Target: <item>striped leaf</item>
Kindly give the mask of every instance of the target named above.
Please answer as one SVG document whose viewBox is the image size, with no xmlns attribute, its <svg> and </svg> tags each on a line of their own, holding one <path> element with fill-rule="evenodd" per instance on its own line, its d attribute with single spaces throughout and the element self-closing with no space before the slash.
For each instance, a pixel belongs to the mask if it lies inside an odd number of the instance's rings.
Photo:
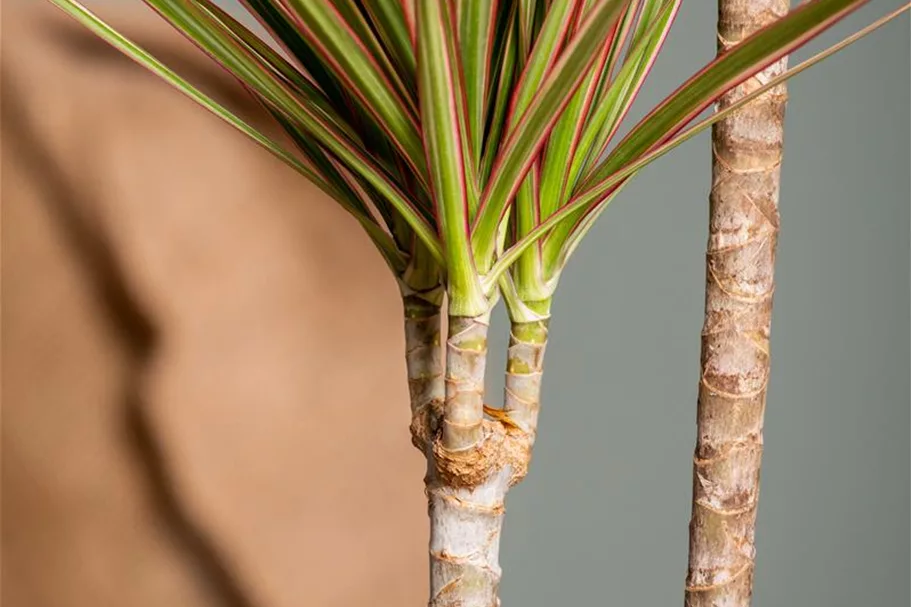
<svg viewBox="0 0 911 607">
<path fill-rule="evenodd" d="M 542 217 L 547 217 L 563 204 L 575 182 L 574 165 L 572 161 L 577 152 L 597 90 L 600 78 L 606 67 L 612 45 L 612 37 L 608 37 L 608 41 L 603 44 L 598 58 L 552 131 L 545 150 L 541 182 L 540 201 Z M 584 148 L 578 155 L 582 156 L 587 153 Z"/>
<path fill-rule="evenodd" d="M 579 158 L 574 158 L 573 179 L 580 177 L 583 167 L 595 166 L 603 156 L 613 136 L 631 107 L 638 93 L 648 76 L 663 47 L 683 0 L 663 0 L 658 11 L 650 15 L 651 19 L 647 22 L 639 21 L 642 31 L 633 36 L 630 49 L 616 77 L 607 88 L 583 135 Z"/>
<path fill-rule="evenodd" d="M 239 0 L 247 9 L 285 50 L 292 57 L 296 59 L 309 78 L 315 83 L 332 102 L 337 112 L 341 113 L 353 123 L 350 119 L 354 116 L 353 101 L 338 81 L 321 64 L 318 56 L 313 50 L 305 38 L 297 29 L 285 10 L 279 6 L 278 0 Z"/>
<path fill-rule="evenodd" d="M 479 169 L 482 150 L 482 145 L 491 75 L 491 61 L 495 39 L 496 13 L 500 0 L 461 0 L 458 4 L 458 35 L 465 88 L 465 99 L 467 114 L 467 129 L 470 135 L 471 163 L 475 169 Z"/>
<path fill-rule="evenodd" d="M 547 13 L 539 33 L 535 39 L 534 45 L 523 64 L 523 70 L 511 101 L 508 124 L 511 131 L 517 121 L 525 112 L 538 91 L 545 76 L 555 64 L 560 55 L 561 48 L 573 22 L 573 18 L 580 4 L 579 0 L 565 0 L 553 3 Z"/>
<path fill-rule="evenodd" d="M 499 147 L 508 109 L 509 101 L 516 76 L 518 45 L 516 23 L 512 9 L 502 21 L 505 30 L 501 47 L 497 56 L 499 68 L 495 85 L 491 90 L 484 146 L 479 174 L 479 183 L 485 183 L 488 179 Z"/>
<path fill-rule="evenodd" d="M 332 102 L 322 91 L 314 86 L 305 76 L 278 53 L 246 27 L 221 8 L 212 0 L 194 0 L 202 10 L 206 11 L 218 25 L 222 26 L 244 50 L 253 56 L 262 69 L 272 73 L 278 80 L 289 88 L 298 96 L 309 99 L 328 118 L 341 130 L 353 140 L 360 142 L 360 137 L 346 120 L 338 115 Z"/>
<path fill-rule="evenodd" d="M 357 33 L 332 3 L 308 0 L 283 0 L 293 9 L 292 20 L 314 48 L 325 66 L 340 80 L 357 100 L 365 112 L 372 116 L 404 157 L 421 180 L 427 173 L 419 126 L 409 104 L 359 37 Z"/>
<path fill-rule="evenodd" d="M 394 64 L 398 65 L 401 74 L 405 75 L 406 81 L 410 79 L 412 86 L 416 86 L 416 61 L 413 43 L 402 5 L 395 1 L 384 1 L 380 2 L 365 2 L 361 4 L 369 15 L 372 25 L 379 35 Z"/>
<path fill-rule="evenodd" d="M 566 179 L 571 191 L 587 166 L 596 165 L 598 159 L 604 155 L 607 146 L 631 107 L 638 93 L 645 81 L 661 49 L 683 0 L 665 0 L 659 12 L 653 15 L 653 22 L 638 38 L 637 46 L 630 50 L 620 70 L 606 90 L 606 94 L 589 119 L 581 135 L 579 144 L 571 158 Z M 576 222 L 569 220 L 558 227 L 547 237 L 544 247 L 545 268 L 548 277 L 559 270 L 560 253 Z M 566 202 L 564 197 L 559 204 Z"/>
<path fill-rule="evenodd" d="M 581 10 L 582 1 L 567 1 L 553 3 L 544 18 L 521 75 L 511 102 L 507 127 L 512 130 L 518 118 L 527 110 L 542 81 L 555 64 L 567 37 Z M 540 189 L 542 163 L 538 159 L 517 191 L 513 207 L 515 237 L 520 238 L 534 228 L 542 218 L 541 208 Z M 530 249 L 516 265 L 516 284 L 519 296 L 525 299 L 539 299 L 543 290 L 543 277 L 541 262 L 537 249 Z"/>
<path fill-rule="evenodd" d="M 492 261 L 498 228 L 509 203 L 539 151 L 546 141 L 550 131 L 597 56 L 597 50 L 607 34 L 616 23 L 627 0 L 601 0 L 591 11 L 585 22 L 563 52 L 558 62 L 546 77 L 527 109 L 517 121 L 504 143 L 492 170 L 490 179 L 481 198 L 481 205 L 472 230 L 472 241 L 478 263 L 486 265 Z"/>
<path fill-rule="evenodd" d="M 610 47 L 607 64 L 601 76 L 595 98 L 595 106 L 599 107 L 603 101 L 603 97 L 612 80 L 616 66 L 623 54 L 623 50 L 627 45 L 635 21 L 643 2 L 648 0 L 630 0 L 621 18 L 609 38 Z"/>
<path fill-rule="evenodd" d="M 414 70 L 408 71 L 403 64 L 396 64 L 384 45 L 382 39 L 376 35 L 364 3 L 353 0 L 331 0 L 339 15 L 354 34 L 357 40 L 369 53 L 372 58 L 393 85 L 403 101 L 414 116 L 417 112 L 415 93 L 416 93 L 415 74 Z M 375 3 L 381 5 L 387 3 Z"/>
<path fill-rule="evenodd" d="M 453 22 L 456 16 L 451 13 L 448 0 L 422 0 L 417 7 L 418 80 L 421 116 L 432 192 L 445 254 L 449 261 L 448 284 L 450 315 L 472 316 L 484 313 L 488 306 L 475 270 L 468 229 L 469 219 L 469 188 L 466 182 L 466 147 L 464 143 L 466 117 L 464 112 L 463 91 L 459 75 L 459 55 Z"/>
<path fill-rule="evenodd" d="M 431 290 L 446 279 L 452 314 L 486 313 L 498 285 L 511 308 L 536 309 L 537 303 L 548 302 L 564 264 L 602 211 L 638 171 L 759 94 L 872 30 L 867 30 L 776 78 L 694 126 L 687 126 L 719 96 L 841 19 L 866 0 L 811 0 L 708 64 L 653 110 L 616 145 L 612 142 L 663 45 L 681 0 L 240 0 L 285 51 L 258 37 L 211 0 L 144 0 L 237 79 L 284 129 L 297 149 L 294 154 L 248 125 L 71 0 L 50 0 L 90 29 L 259 144 L 334 198 L 360 222 L 400 281 L 418 290 Z"/>
</svg>

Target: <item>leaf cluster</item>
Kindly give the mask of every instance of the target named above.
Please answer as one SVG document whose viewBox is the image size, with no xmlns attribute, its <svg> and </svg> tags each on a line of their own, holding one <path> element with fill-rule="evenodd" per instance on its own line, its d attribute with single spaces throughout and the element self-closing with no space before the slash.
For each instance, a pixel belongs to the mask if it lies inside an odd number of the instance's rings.
<svg viewBox="0 0 911 607">
<path fill-rule="evenodd" d="M 600 212 L 641 168 L 757 96 L 903 12 L 907 6 L 760 87 L 737 103 L 697 123 L 698 116 L 724 93 L 797 48 L 863 4 L 867 0 L 810 0 L 701 68 L 618 140 L 617 134 L 666 41 L 683 0 L 242 0 L 246 10 L 270 35 L 263 39 L 212 0 L 143 0 L 240 81 L 286 131 L 296 148 L 289 150 L 255 130 L 73 0 L 50 0 L 114 45 L 272 152 L 344 207 L 363 226 L 408 295 L 417 293 L 437 302 L 445 290 L 452 315 L 479 316 L 502 294 L 514 321 L 546 317 L 561 270 Z"/>
</svg>

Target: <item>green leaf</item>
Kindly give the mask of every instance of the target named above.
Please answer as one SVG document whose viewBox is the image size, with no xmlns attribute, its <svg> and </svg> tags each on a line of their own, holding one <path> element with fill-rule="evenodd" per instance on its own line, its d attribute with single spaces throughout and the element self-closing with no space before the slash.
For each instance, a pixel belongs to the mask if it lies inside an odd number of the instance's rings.
<svg viewBox="0 0 911 607">
<path fill-rule="evenodd" d="M 513 221 L 513 239 L 519 239 L 532 231 L 541 222 L 539 185 L 540 179 L 538 167 L 540 163 L 536 163 L 521 184 L 517 193 L 512 217 Z M 520 299 L 524 301 L 538 301 L 548 298 L 551 294 L 547 289 L 539 247 L 529 247 L 513 267 L 515 288 Z"/>
<path fill-rule="evenodd" d="M 340 84 L 329 72 L 324 69 L 317 55 L 312 49 L 306 39 L 302 36 L 284 10 L 280 9 L 276 4 L 281 0 L 239 0 L 247 9 L 285 50 L 301 64 L 316 84 L 331 101 L 336 111 L 342 114 L 351 122 L 356 113 L 352 110 L 353 101 Z"/>
<path fill-rule="evenodd" d="M 623 54 L 623 50 L 627 45 L 628 39 L 637 15 L 644 0 L 630 0 L 621 18 L 609 38 L 610 47 L 607 64 L 601 76 L 594 104 L 597 107 L 601 105 L 607 87 L 611 84 L 614 71 L 619 59 Z"/>
<path fill-rule="evenodd" d="M 415 171 L 417 177 L 423 180 L 427 173 L 420 131 L 416 118 L 411 112 L 409 104 L 402 96 L 353 29 L 334 6 L 327 2 L 308 0 L 285 0 L 295 9 L 292 18 L 314 48 L 327 68 L 343 83 L 357 100 L 365 112 L 372 116 Z"/>
<path fill-rule="evenodd" d="M 665 0 L 639 0 L 638 3 L 642 5 L 629 45 L 630 49 L 635 48 L 649 31 L 664 8 Z"/>
<path fill-rule="evenodd" d="M 514 128 L 518 119 L 527 109 L 545 76 L 553 67 L 560 55 L 560 51 L 581 7 L 581 1 L 565 1 L 551 4 L 545 16 L 519 81 L 511 103 L 508 128 Z M 514 219 L 515 237 L 521 238 L 541 220 L 540 191 L 540 160 L 528 174 L 516 193 L 514 204 Z M 543 278 L 538 250 L 530 248 L 516 266 L 515 280 L 519 295 L 524 299 L 538 299 L 547 295 L 543 293 Z"/>
<path fill-rule="evenodd" d="M 543 170 L 541 180 L 540 203 L 542 217 L 548 217 L 567 200 L 576 176 L 572 171 L 577 165 L 572 161 L 576 155 L 583 134 L 585 130 L 601 76 L 605 69 L 613 45 L 610 38 L 603 44 L 598 57 L 580 88 L 576 92 L 551 133 L 544 154 Z M 583 148 L 578 156 L 584 156 L 587 151 Z"/>
<path fill-rule="evenodd" d="M 367 51 L 385 75 L 393 85 L 413 116 L 417 113 L 415 93 L 416 94 L 415 71 L 406 71 L 401 64 L 397 67 L 390 57 L 386 49 L 374 32 L 366 13 L 365 3 L 352 0 L 319 0 L 327 4 L 331 3 L 345 24 L 349 27 L 355 38 Z"/>
<path fill-rule="evenodd" d="M 500 68 L 495 85 L 492 90 L 487 131 L 485 139 L 479 177 L 479 182 L 484 183 L 488 180 L 493 163 L 499 149 L 501 135 L 504 129 L 510 96 L 513 86 L 517 61 L 517 35 L 514 17 L 511 10 L 505 21 L 506 30 L 498 63 Z"/>
<path fill-rule="evenodd" d="M 557 240 L 553 238 L 554 233 L 547 237 L 545 245 L 550 245 L 553 240 L 554 247 L 548 249 L 544 259 L 550 273 L 557 276 L 578 245 L 610 203 L 620 194 L 635 174 L 620 182 L 605 198 L 597 204 L 596 208 L 592 208 L 579 219 L 570 216 L 560 225 L 556 226 L 555 232 L 563 227 L 568 228 L 566 237 L 559 241 L 560 247 L 556 246 Z"/>
<path fill-rule="evenodd" d="M 517 85 L 517 89 L 511 102 L 509 125 L 510 130 L 514 127 L 518 120 L 525 112 L 540 87 L 542 81 L 560 56 L 560 51 L 571 25 L 579 0 L 562 0 L 552 4 L 546 16 L 529 55 L 523 66 L 523 72 Z"/>
<path fill-rule="evenodd" d="M 231 73 L 269 110 L 300 150 L 295 155 L 249 126 L 85 10 L 76 0 L 50 0 L 112 44 L 245 134 L 331 195 L 360 222 L 400 279 L 411 276 L 430 289 L 442 276 L 448 280 L 455 314 L 485 312 L 499 280 L 508 280 L 512 298 L 537 296 L 536 287 L 552 288 L 569 256 L 605 207 L 640 169 L 765 91 L 853 40 L 847 41 L 788 72 L 694 126 L 685 129 L 719 95 L 805 42 L 862 4 L 865 0 L 811 0 L 715 60 L 654 109 L 601 161 L 648 71 L 670 24 L 665 11 L 679 0 L 464 0 L 242 0 L 288 51 L 291 62 L 208 0 L 145 0 Z M 529 265 L 509 276 L 505 273 L 523 256 Z M 542 259 L 552 268 L 550 277 L 540 271 Z M 605 68 L 599 65 L 609 44 Z M 423 56 L 446 60 L 421 62 Z M 512 207 L 511 221 L 502 220 Z"/>
<path fill-rule="evenodd" d="M 593 112 L 586 125 L 568 168 L 567 182 L 571 193 L 585 167 L 596 162 L 602 155 L 621 122 L 628 112 L 659 54 L 681 4 L 682 0 L 666 0 L 646 31 L 638 36 L 638 45 L 630 49 L 624 62 L 616 77 L 607 88 L 605 95 Z M 543 252 L 546 275 L 550 276 L 559 270 L 562 249 L 576 222 L 571 220 L 560 224 L 546 239 Z M 561 205 L 567 200 L 567 196 L 558 201 Z"/>
<path fill-rule="evenodd" d="M 376 2 L 374 1 L 362 2 L 362 5 L 369 15 L 372 23 L 382 40 L 385 47 L 392 57 L 395 64 L 399 66 L 400 73 L 409 75 L 413 86 L 416 86 L 416 61 L 413 43 L 402 5 L 397 0 Z"/>
<path fill-rule="evenodd" d="M 523 67 L 531 51 L 536 35 L 536 23 L 539 12 L 539 4 L 543 4 L 545 0 L 517 0 L 518 8 L 518 54 L 520 67 Z"/>
<path fill-rule="evenodd" d="M 405 20 L 413 46 L 416 46 L 417 34 L 416 0 L 399 0 L 400 5 L 401 4 L 403 16 Z"/>
<path fill-rule="evenodd" d="M 803 5 L 755 34 L 730 51 L 720 56 L 690 79 L 639 123 L 606 159 L 578 186 L 583 196 L 600 201 L 611 192 L 604 183 L 617 170 L 669 138 L 725 92 L 823 31 L 865 2 L 867 0 L 817 0 Z M 557 272 L 562 259 L 566 257 L 564 250 L 569 235 L 578 228 L 578 221 L 590 213 L 591 209 L 580 209 L 550 235 L 545 246 L 549 273 Z M 609 132 L 616 131 L 616 124 Z"/>
<path fill-rule="evenodd" d="M 559 60 L 542 83 L 539 90 L 505 141 L 492 170 L 491 176 L 481 200 L 481 205 L 472 230 L 472 242 L 475 252 L 475 258 L 482 271 L 488 268 L 494 253 L 498 228 L 509 203 L 538 153 L 546 141 L 552 127 L 582 81 L 587 70 L 597 57 L 597 51 L 609 31 L 616 23 L 627 0 L 601 0 L 591 11 L 585 22 L 564 50 Z"/>
<path fill-rule="evenodd" d="M 324 68 L 318 55 L 314 52 L 309 43 L 298 30 L 285 10 L 277 6 L 280 0 L 240 0 L 250 12 L 254 14 L 275 40 L 284 46 L 285 50 L 303 66 L 312 79 L 325 95 L 341 122 L 346 122 L 350 129 L 356 132 L 362 148 L 381 163 L 395 178 L 398 185 L 413 193 L 420 200 L 421 185 L 414 177 L 414 172 L 395 150 L 393 145 L 371 117 L 362 110 L 356 101 L 334 75 Z M 377 204 L 388 209 L 388 205 L 381 199 L 377 199 Z M 255 40 L 259 38 L 251 32 L 246 33 Z M 270 56 L 267 63 L 276 63 Z M 262 42 L 261 46 L 269 46 Z M 389 4 L 381 3 L 383 7 Z"/>
<path fill-rule="evenodd" d="M 465 117 L 461 101 L 463 92 L 459 78 L 459 54 L 455 37 L 454 15 L 450 13 L 448 0 L 421 0 L 417 7 L 418 61 L 418 80 L 421 116 L 432 192 L 437 211 L 440 232 L 447 261 L 450 315 L 472 316 L 484 313 L 488 307 L 474 265 L 468 230 L 469 217 L 468 186 L 466 182 L 466 148 L 463 144 Z"/>
<path fill-rule="evenodd" d="M 637 32 L 621 68 L 616 77 L 606 89 L 604 96 L 599 102 L 598 110 L 594 113 L 583 135 L 579 158 L 574 160 L 573 185 L 578 177 L 585 174 L 581 167 L 595 166 L 604 154 L 610 142 L 633 103 L 659 55 L 681 6 L 683 0 L 664 0 L 656 13 L 648 13 L 653 17 L 644 27 L 642 32 Z M 649 1 L 648 6 L 659 3 Z"/>
<path fill-rule="evenodd" d="M 458 3 L 459 40 L 464 81 L 467 115 L 467 127 L 470 137 L 471 162 L 474 167 L 479 169 L 484 131 L 485 119 L 490 81 L 491 57 L 493 52 L 494 38 L 498 0 L 463 0 Z"/>
<path fill-rule="evenodd" d="M 332 102 L 299 71 L 284 58 L 256 35 L 211 0 L 194 0 L 201 10 L 205 11 L 233 37 L 239 45 L 255 57 L 261 67 L 290 88 L 299 96 L 308 99 L 341 130 L 354 140 L 360 142 L 359 136 L 345 119 L 337 114 Z"/>
</svg>

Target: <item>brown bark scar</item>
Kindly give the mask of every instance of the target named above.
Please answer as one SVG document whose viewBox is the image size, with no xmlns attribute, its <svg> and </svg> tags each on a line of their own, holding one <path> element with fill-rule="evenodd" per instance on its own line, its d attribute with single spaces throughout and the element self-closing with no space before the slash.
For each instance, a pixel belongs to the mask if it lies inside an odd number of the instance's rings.
<svg viewBox="0 0 911 607">
<path fill-rule="evenodd" d="M 733 574 L 730 578 L 718 583 L 706 585 L 686 585 L 686 591 L 696 593 L 707 592 L 728 586 L 736 582 L 743 574 L 747 572 L 753 567 L 753 561 L 749 561 L 742 566 L 742 568 Z"/>
</svg>

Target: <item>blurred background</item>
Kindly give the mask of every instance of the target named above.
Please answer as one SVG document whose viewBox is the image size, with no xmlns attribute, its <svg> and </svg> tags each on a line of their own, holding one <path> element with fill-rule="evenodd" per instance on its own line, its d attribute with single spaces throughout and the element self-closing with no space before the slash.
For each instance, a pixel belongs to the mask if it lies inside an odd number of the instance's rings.
<svg viewBox="0 0 911 607">
<path fill-rule="evenodd" d="M 416 606 L 426 601 L 426 532 L 422 458 L 410 445 L 403 357 L 398 290 L 354 222 L 285 167 L 39 0 L 6 0 L 2 7 L 2 604 L 6 607 L 162 607 Z M 909 604 L 910 297 L 911 38 L 907 16 L 790 83 L 781 197 L 782 230 L 779 247 L 754 606 L 889 607 Z M 709 140 L 702 136 L 645 171 L 606 212 L 563 276 L 552 322 L 540 433 L 530 476 L 511 492 L 502 555 L 504 605 L 680 605 L 686 564 L 710 170 Z M 96 0 L 85 3 L 186 77 L 271 134 L 279 133 L 231 80 L 137 1 Z M 636 119 L 715 53 L 714 2 L 692 2 L 685 6 L 631 120 Z M 801 59 L 901 4 L 900 0 L 875 0 L 798 55 Z M 494 402 L 501 392 L 507 328 L 499 310 L 492 331 L 489 391 Z"/>
</svg>

